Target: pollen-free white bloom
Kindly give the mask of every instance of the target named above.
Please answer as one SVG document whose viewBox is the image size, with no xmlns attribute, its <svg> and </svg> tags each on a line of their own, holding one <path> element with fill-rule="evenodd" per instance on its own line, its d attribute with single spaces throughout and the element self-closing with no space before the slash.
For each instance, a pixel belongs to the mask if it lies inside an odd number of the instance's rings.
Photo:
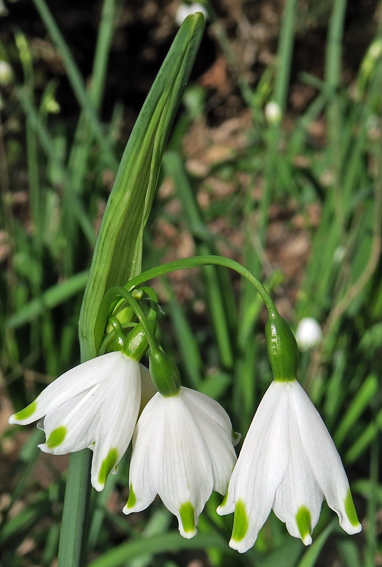
<svg viewBox="0 0 382 567">
<path fill-rule="evenodd" d="M 301 319 L 298 325 L 296 331 L 296 339 L 298 346 L 301 351 L 305 351 L 312 347 L 316 345 L 321 341 L 322 337 L 322 330 L 319 324 L 315 319 L 308 317 Z"/>
<path fill-rule="evenodd" d="M 148 370 L 136 361 L 129 358 L 120 352 L 112 352 L 83 363 L 63 374 L 53 382 L 27 407 L 9 418 L 9 424 L 25 425 L 40 420 L 37 426 L 45 432 L 46 442 L 38 446 L 42 451 L 53 454 L 63 454 L 81 450 L 88 447 L 94 451 L 91 473 L 91 482 L 94 488 L 99 491 L 103 489 L 108 474 L 113 471 L 125 452 L 131 440 L 140 409 L 141 401 L 141 389 L 147 399 L 153 391 L 149 385 L 150 379 Z"/>
<path fill-rule="evenodd" d="M 265 522 L 272 508 L 279 519 L 286 523 L 287 529 L 292 536 L 301 538 L 306 546 L 312 542 L 311 534 L 318 521 L 323 497 L 338 516 L 341 527 L 349 534 L 358 533 L 361 529 L 354 506 L 347 478 L 339 455 L 328 431 L 316 409 L 299 383 L 295 381 L 272 381 L 257 410 L 244 443 L 230 481 L 227 495 L 217 512 L 222 515 L 235 512 L 233 531 L 230 546 L 242 553 L 254 545 L 259 531 Z"/>
<path fill-rule="evenodd" d="M 130 469 L 130 492 L 128 501 L 122 512 L 126 514 L 141 511 L 148 507 L 158 493 L 167 508 L 178 518 L 180 532 L 183 537 L 191 539 L 197 532 L 196 527 L 200 514 L 213 489 L 222 494 L 226 492 L 230 476 L 236 460 L 232 436 L 238 441 L 239 437 L 234 434 L 230 420 L 224 409 L 214 400 L 203 394 L 181 386 L 178 395 L 165 397 L 158 393 L 148 402 L 138 421 L 133 440 L 133 451 Z"/>
</svg>

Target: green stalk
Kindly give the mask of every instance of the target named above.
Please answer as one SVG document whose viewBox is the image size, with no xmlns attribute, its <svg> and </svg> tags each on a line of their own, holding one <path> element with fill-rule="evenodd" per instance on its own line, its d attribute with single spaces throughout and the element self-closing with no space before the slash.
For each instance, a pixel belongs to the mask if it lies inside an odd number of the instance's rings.
<svg viewBox="0 0 382 567">
<path fill-rule="evenodd" d="M 229 268 L 237 272 L 249 281 L 255 288 L 263 300 L 268 311 L 269 315 L 277 315 L 278 313 L 274 303 L 268 292 L 258 279 L 248 270 L 236 261 L 220 256 L 207 255 L 183 259 L 168 263 L 145 271 L 133 278 L 124 286 L 128 291 L 132 291 L 136 287 L 152 279 L 169 273 L 175 271 L 198 267 L 215 265 Z M 104 334 L 105 325 L 108 315 L 110 301 L 105 299 L 102 302 L 99 308 L 94 331 L 96 343 L 100 345 Z M 115 289 L 109 292 L 115 292 Z"/>
<path fill-rule="evenodd" d="M 116 296 L 121 296 L 132 308 L 135 314 L 141 323 L 147 338 L 151 350 L 159 350 L 159 346 L 155 337 L 147 321 L 145 314 L 136 300 L 124 287 L 115 287 L 108 291 L 105 295 L 102 303 L 100 309 L 103 311 L 104 306 L 108 308 L 113 300 Z"/>
<path fill-rule="evenodd" d="M 68 475 L 65 496 L 59 545 L 58 563 L 57 567 L 75 567 L 84 563 L 83 553 L 86 548 L 86 538 L 87 530 L 83 528 L 87 522 L 87 510 L 90 499 L 90 488 L 89 477 L 92 452 L 89 450 L 83 450 L 72 454 L 69 463 Z"/>
<path fill-rule="evenodd" d="M 341 79 L 341 71 L 342 39 L 347 0 L 334 0 L 333 9 L 329 24 L 328 39 L 325 67 L 325 79 L 329 89 L 331 101 L 328 107 L 327 114 L 330 154 L 332 158 L 332 167 L 334 175 L 334 181 L 333 185 L 334 191 L 334 206 L 336 217 L 342 232 L 344 225 L 344 207 L 341 178 L 342 167 L 341 150 L 341 136 L 342 128 L 340 100 L 337 91 L 340 85 Z"/>
<path fill-rule="evenodd" d="M 196 267 L 215 265 L 227 267 L 237 272 L 249 281 L 256 289 L 266 305 L 267 309 L 270 313 L 276 312 L 276 308 L 272 299 L 262 283 L 246 268 L 234 260 L 220 256 L 207 255 L 183 259 L 168 263 L 148 270 L 143 272 L 132 279 L 128 283 L 125 287 L 131 290 L 135 287 L 151 279 L 174 271 Z"/>
<path fill-rule="evenodd" d="M 33 0 L 36 7 L 53 41 L 57 47 L 62 57 L 65 68 L 74 93 L 81 107 L 88 117 L 94 135 L 111 167 L 117 169 L 117 162 L 110 145 L 109 141 L 99 120 L 95 109 L 86 91 L 84 81 L 65 41 L 51 13 L 45 0 Z"/>
<path fill-rule="evenodd" d="M 88 95 L 97 112 L 101 107 L 105 85 L 108 59 L 114 30 L 114 24 L 116 17 L 116 13 L 115 0 L 105 0 L 103 6 L 94 59 L 93 68 L 88 91 Z M 79 118 L 74 139 L 74 143 L 71 150 L 68 162 L 73 174 L 74 192 L 81 191 L 81 190 L 87 167 L 89 152 L 93 142 L 93 138 L 90 123 L 84 108 Z"/>
<path fill-rule="evenodd" d="M 277 58 L 277 74 L 275 79 L 274 96 L 274 100 L 279 106 L 284 115 L 286 105 L 292 59 L 294 36 L 294 31 L 297 12 L 297 0 L 287 0 L 283 14 Z"/>
</svg>

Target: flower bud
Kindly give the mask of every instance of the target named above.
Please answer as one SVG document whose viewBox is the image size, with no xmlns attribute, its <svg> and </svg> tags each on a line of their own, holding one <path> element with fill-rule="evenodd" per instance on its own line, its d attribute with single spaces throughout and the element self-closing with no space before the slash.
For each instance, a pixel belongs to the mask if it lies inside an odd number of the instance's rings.
<svg viewBox="0 0 382 567">
<path fill-rule="evenodd" d="M 285 321 L 275 310 L 269 314 L 265 329 L 268 355 L 274 376 L 274 381 L 292 381 L 296 379 L 298 356 L 297 344 L 294 335 Z"/>
<path fill-rule="evenodd" d="M 5 86 L 12 82 L 13 78 L 13 72 L 12 68 L 9 64 L 9 63 L 1 59 L 0 64 L 0 85 Z"/>
<path fill-rule="evenodd" d="M 319 324 L 315 319 L 308 317 L 301 320 L 297 327 L 296 334 L 296 338 L 298 346 L 301 351 L 305 351 L 319 343 L 322 337 L 322 332 L 321 328 Z"/>
<path fill-rule="evenodd" d="M 281 111 L 280 107 L 276 102 L 272 101 L 271 101 L 266 104 L 264 111 L 266 120 L 267 120 L 268 124 L 277 124 L 280 122 L 282 114 Z"/>
</svg>

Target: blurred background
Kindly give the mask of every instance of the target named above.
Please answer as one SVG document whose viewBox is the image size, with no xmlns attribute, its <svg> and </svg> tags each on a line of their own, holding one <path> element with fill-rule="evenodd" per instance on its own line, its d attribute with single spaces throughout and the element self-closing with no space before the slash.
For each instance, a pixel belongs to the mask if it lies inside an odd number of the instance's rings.
<svg viewBox="0 0 382 567">
<path fill-rule="evenodd" d="M 253 550 L 241 556 L 227 547 L 233 520 L 214 513 L 222 498 L 214 493 L 200 519 L 199 535 L 188 541 L 178 537 L 175 520 L 158 499 L 147 511 L 125 518 L 120 511 L 128 498 L 128 454 L 102 494 L 93 494 L 88 546 L 91 567 L 146 566 L 365 567 L 382 566 L 382 491 L 378 442 L 382 426 L 381 391 L 382 314 L 381 253 L 382 178 L 382 4 L 376 0 L 215 0 L 201 3 L 208 17 L 205 35 L 169 141 L 156 198 L 145 236 L 144 267 L 198 254 L 219 253 L 241 262 L 267 284 L 281 313 L 295 332 L 302 318 L 314 318 L 322 332 L 314 340 L 305 335 L 300 340 L 300 380 L 318 408 L 337 445 L 350 480 L 363 532 L 351 538 L 339 529 L 335 515 L 325 504 L 309 550 L 271 514 Z M 28 404 L 52 379 L 79 362 L 78 316 L 95 238 L 122 152 L 143 102 L 178 29 L 186 7 L 178 0 L 81 0 L 0 0 L 0 450 L 0 564 L 6 567 L 55 566 L 68 459 L 39 453 L 40 430 L 7 426 L 8 415 Z M 245 435 L 255 410 L 272 378 L 266 354 L 264 332 L 266 316 L 257 294 L 234 275 L 212 267 L 207 270 L 179 272 L 154 283 L 162 304 L 161 341 L 180 367 L 183 383 L 217 398 L 231 416 L 235 429 Z"/>
</svg>

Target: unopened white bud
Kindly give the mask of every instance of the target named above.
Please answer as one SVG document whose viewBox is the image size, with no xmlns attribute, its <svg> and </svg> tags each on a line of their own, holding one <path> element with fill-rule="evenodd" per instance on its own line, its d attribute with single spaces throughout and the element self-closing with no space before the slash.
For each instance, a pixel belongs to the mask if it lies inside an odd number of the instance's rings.
<svg viewBox="0 0 382 567">
<path fill-rule="evenodd" d="M 11 67 L 8 62 L 7 62 L 3 60 L 1 61 L 0 62 L 0 85 L 7 85 L 12 81 L 13 75 L 13 71 Z"/>
<path fill-rule="evenodd" d="M 322 330 L 319 324 L 315 319 L 307 317 L 302 319 L 299 323 L 297 327 L 296 334 L 296 339 L 298 346 L 301 351 L 305 351 L 319 343 L 322 337 Z"/>
<path fill-rule="evenodd" d="M 181 4 L 178 9 L 176 13 L 175 18 L 176 23 L 180 26 L 183 22 L 187 16 L 196 12 L 202 12 L 207 19 L 207 13 L 206 8 L 202 4 L 196 3 L 191 4 Z"/>
<path fill-rule="evenodd" d="M 281 118 L 282 115 L 280 106 L 275 102 L 271 101 L 266 104 L 264 111 L 266 120 L 270 124 L 276 124 L 280 122 Z"/>
<path fill-rule="evenodd" d="M 368 54 L 371 58 L 375 60 L 380 58 L 381 56 L 382 58 L 382 40 L 379 39 L 374 42 L 370 46 Z"/>
</svg>

